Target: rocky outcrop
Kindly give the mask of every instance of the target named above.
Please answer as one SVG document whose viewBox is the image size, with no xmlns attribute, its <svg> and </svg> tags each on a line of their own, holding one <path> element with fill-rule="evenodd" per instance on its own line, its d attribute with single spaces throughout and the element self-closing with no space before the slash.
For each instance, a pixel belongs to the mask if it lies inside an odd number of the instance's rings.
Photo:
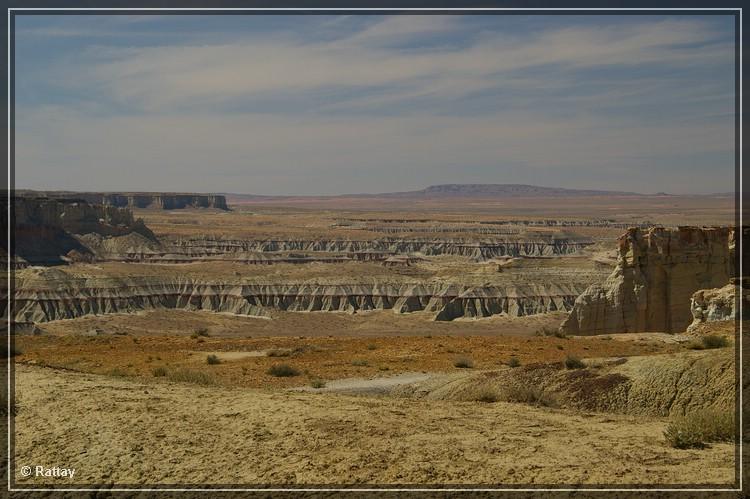
<svg viewBox="0 0 750 499">
<path fill-rule="evenodd" d="M 673 333 L 684 331 L 691 322 L 690 299 L 697 290 L 722 286 L 734 275 L 734 228 L 717 228 L 681 227 L 677 229 L 653 228 L 645 231 L 638 228 L 630 228 L 619 240 L 618 263 L 614 271 L 603 285 L 592 285 L 576 300 L 572 311 L 560 328 L 566 334 L 593 334 L 656 331 Z"/>
<path fill-rule="evenodd" d="M 129 209 L 90 203 L 77 199 L 16 197 L 12 199 L 13 207 L 12 215 L 14 220 L 12 253 L 14 258 L 36 264 L 51 264 L 64 263 L 66 259 L 78 261 L 92 261 L 97 252 L 85 239 L 86 235 L 103 240 L 107 240 L 111 247 L 121 237 L 132 236 L 153 246 L 158 246 L 155 236 L 140 219 L 136 220 Z"/>
<path fill-rule="evenodd" d="M 733 320 L 738 316 L 739 307 L 743 306 L 743 310 L 749 310 L 750 300 L 750 283 L 746 282 L 740 283 L 739 280 L 734 279 L 724 287 L 697 291 L 692 295 L 690 308 L 693 321 L 687 331 L 694 329 L 697 325 L 710 322 Z"/>
<path fill-rule="evenodd" d="M 214 194 L 171 193 L 125 192 L 121 193 L 113 192 L 47 192 L 21 191 L 21 195 L 29 195 L 35 197 L 42 196 L 50 198 L 59 198 L 76 199 L 93 204 L 127 208 L 147 208 L 168 210 L 190 208 L 214 208 L 224 210 L 228 210 L 225 196 Z"/>
<path fill-rule="evenodd" d="M 392 310 L 397 313 L 426 312 L 434 314 L 435 320 L 450 320 L 461 317 L 485 317 L 496 314 L 517 316 L 570 309 L 581 288 L 573 286 L 535 284 L 511 286 L 467 286 L 437 282 L 419 283 L 412 282 L 344 281 L 332 284 L 315 282 L 286 283 L 244 282 L 204 282 L 187 278 L 168 278 L 145 276 L 124 278 L 102 277 L 76 277 L 57 269 L 26 269 L 16 281 L 12 319 L 20 323 L 34 323 L 73 318 L 91 314 L 128 313 L 162 308 L 226 312 L 242 315 L 267 316 L 270 310 L 301 312 L 325 311 L 353 313 L 372 310 Z"/>
<path fill-rule="evenodd" d="M 278 252 L 289 251 L 361 253 L 371 252 L 395 254 L 419 253 L 428 256 L 444 255 L 461 256 L 481 260 L 504 256 L 556 256 L 572 254 L 593 243 L 586 240 L 558 239 L 519 240 L 511 239 L 498 239 L 475 241 L 456 239 L 405 239 L 387 238 L 364 240 L 338 239 L 317 239 L 313 240 L 301 239 L 274 239 L 250 240 L 195 238 L 183 238 L 171 242 L 174 251 L 196 256 L 237 252 Z"/>
</svg>

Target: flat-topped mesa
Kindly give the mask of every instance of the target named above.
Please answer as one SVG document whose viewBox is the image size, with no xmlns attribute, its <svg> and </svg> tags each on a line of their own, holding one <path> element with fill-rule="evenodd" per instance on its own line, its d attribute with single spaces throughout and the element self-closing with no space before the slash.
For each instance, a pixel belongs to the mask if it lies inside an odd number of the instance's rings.
<svg viewBox="0 0 750 499">
<path fill-rule="evenodd" d="M 214 194 L 176 193 L 134 192 L 63 192 L 59 191 L 38 193 L 33 191 L 18 191 L 22 195 L 41 195 L 51 198 L 74 198 L 86 201 L 93 204 L 101 204 L 109 206 L 128 208 L 147 208 L 168 210 L 190 208 L 213 208 L 223 210 L 228 210 L 225 196 Z"/>
<path fill-rule="evenodd" d="M 685 331 L 693 319 L 690 307 L 692 294 L 699 290 L 724 286 L 734 274 L 734 253 L 735 229 L 727 227 L 680 227 L 676 229 L 654 228 L 647 230 L 632 228 L 619 238 L 618 265 L 603 285 L 592 285 L 576 299 L 572 312 L 560 327 L 566 334 L 595 334 L 641 332 L 647 331 L 672 333 Z"/>
<path fill-rule="evenodd" d="M 105 241 L 109 243 L 122 237 L 152 245 L 158 244 L 154 235 L 145 225 L 141 219 L 134 219 L 132 212 L 128 209 L 99 204 L 93 204 L 80 199 L 25 197 L 13 197 L 12 202 L 12 211 L 15 224 L 13 233 L 14 237 L 13 256 L 35 264 L 53 264 L 65 262 L 67 258 L 89 260 L 94 259 L 96 251 L 90 246 L 89 241 Z"/>
</svg>

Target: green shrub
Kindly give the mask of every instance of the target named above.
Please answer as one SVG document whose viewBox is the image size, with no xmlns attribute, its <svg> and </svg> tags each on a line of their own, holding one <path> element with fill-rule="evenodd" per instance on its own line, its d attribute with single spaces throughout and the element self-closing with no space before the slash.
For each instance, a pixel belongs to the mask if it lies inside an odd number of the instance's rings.
<svg viewBox="0 0 750 499">
<path fill-rule="evenodd" d="M 296 369 L 286 364 L 278 364 L 270 367 L 267 372 L 269 374 L 276 377 L 291 377 L 299 375 L 299 371 Z"/>
<path fill-rule="evenodd" d="M 565 359 L 564 364 L 567 369 L 581 369 L 586 368 L 586 364 L 578 358 L 569 354 Z"/>
<path fill-rule="evenodd" d="M 664 431 L 664 437 L 671 447 L 682 449 L 693 448 L 704 448 L 708 442 L 735 441 L 735 414 L 730 411 L 721 411 L 713 409 L 705 409 L 672 419 Z"/>
<path fill-rule="evenodd" d="M 168 381 L 191 383 L 205 385 L 209 385 L 214 384 L 214 379 L 208 374 L 198 371 L 184 368 L 168 372 L 167 377 Z"/>
<path fill-rule="evenodd" d="M 152 375 L 155 377 L 165 377 L 167 376 L 167 372 L 166 368 L 162 367 L 157 367 L 152 370 Z"/>
<path fill-rule="evenodd" d="M 521 364 L 520 360 L 516 357 L 515 356 L 510 358 L 507 364 L 509 367 L 514 368 L 519 367 Z"/>
<path fill-rule="evenodd" d="M 312 379 L 310 382 L 310 386 L 315 389 L 320 389 L 325 387 L 326 385 L 325 381 L 320 379 Z"/>
<path fill-rule="evenodd" d="M 219 358 L 215 355 L 213 354 L 209 354 L 211 355 L 208 355 L 206 360 L 208 365 L 213 365 L 220 364 L 221 362 Z"/>
<path fill-rule="evenodd" d="M 722 348 L 727 347 L 729 343 L 727 338 L 721 336 L 715 335 L 707 335 L 702 338 L 701 342 L 704 348 L 709 349 Z"/>
<path fill-rule="evenodd" d="M 460 357 L 454 360 L 454 366 L 457 368 L 471 368 L 475 367 L 473 362 L 470 358 L 466 357 Z"/>
</svg>

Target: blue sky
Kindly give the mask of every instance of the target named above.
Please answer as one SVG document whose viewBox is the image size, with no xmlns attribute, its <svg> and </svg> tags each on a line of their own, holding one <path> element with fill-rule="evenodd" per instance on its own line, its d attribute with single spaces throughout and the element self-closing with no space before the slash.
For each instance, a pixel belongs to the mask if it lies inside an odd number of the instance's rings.
<svg viewBox="0 0 750 499">
<path fill-rule="evenodd" d="M 16 20 L 16 187 L 22 188 L 86 190 L 151 190 L 303 195 L 403 191 L 441 183 L 523 183 L 574 188 L 595 188 L 644 192 L 705 193 L 734 190 L 734 19 L 730 16 L 547 16 L 485 15 L 481 16 L 249 15 L 217 16 L 16 16 Z"/>
</svg>

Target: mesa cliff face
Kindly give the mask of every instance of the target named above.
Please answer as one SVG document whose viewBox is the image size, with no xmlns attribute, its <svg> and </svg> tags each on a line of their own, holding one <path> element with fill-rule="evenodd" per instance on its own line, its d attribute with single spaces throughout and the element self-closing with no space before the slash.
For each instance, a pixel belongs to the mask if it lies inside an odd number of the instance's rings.
<svg viewBox="0 0 750 499">
<path fill-rule="evenodd" d="M 156 245 L 156 238 L 140 219 L 135 220 L 129 209 L 90 203 L 76 199 L 61 199 L 17 197 L 12 198 L 15 225 L 13 233 L 13 256 L 32 263 L 41 264 L 63 263 L 68 256 L 74 259 L 91 260 L 95 258 L 95 253 L 80 235 L 90 235 L 101 240 L 115 241 L 122 237 L 130 236 L 139 240 L 146 244 Z"/>
<path fill-rule="evenodd" d="M 482 260 L 505 256 L 555 256 L 572 254 L 587 246 L 592 245 L 591 241 L 561 238 L 555 239 L 550 238 L 533 240 L 503 239 L 491 239 L 476 241 L 457 239 L 409 239 L 387 238 L 364 240 L 342 239 L 282 239 L 245 240 L 200 238 L 183 238 L 169 243 L 173 253 L 181 253 L 193 256 L 203 256 L 241 252 L 274 252 L 297 251 L 341 253 L 380 253 L 388 255 L 418 253 L 428 256 L 447 255 L 467 257 Z"/>
<path fill-rule="evenodd" d="M 497 314 L 520 316 L 549 312 L 570 310 L 576 296 L 584 289 L 581 285 L 541 284 L 494 286 L 475 286 L 441 282 L 383 281 L 376 279 L 360 279 L 293 282 L 271 282 L 264 280 L 204 281 L 183 276 L 163 277 L 78 277 L 57 269 L 36 268 L 22 271 L 16 281 L 11 319 L 17 323 L 38 323 L 93 314 L 126 313 L 157 309 L 203 310 L 254 316 L 269 316 L 272 310 L 296 312 L 356 312 L 374 310 L 392 310 L 396 313 L 427 312 L 434 314 L 432 319 L 442 321 L 463 317 L 486 317 Z"/>
<path fill-rule="evenodd" d="M 18 191 L 21 195 L 34 197 L 61 198 L 76 199 L 93 204 L 100 204 L 108 206 L 127 208 L 147 208 L 168 210 L 190 208 L 214 208 L 224 210 L 228 210 L 225 196 L 212 194 L 176 193 L 152 193 L 126 192 L 122 193 L 110 192 L 77 192 L 73 193 L 65 192 L 48 192 Z"/>
<path fill-rule="evenodd" d="M 617 267 L 603 285 L 592 285 L 576 300 L 572 311 L 560 328 L 566 334 L 597 334 L 654 331 L 674 333 L 683 332 L 692 321 L 690 306 L 692 294 L 701 289 L 723 287 L 734 274 L 734 248 L 735 230 L 731 228 L 715 228 L 682 227 L 675 229 L 654 228 L 647 230 L 632 227 L 619 240 Z"/>
<path fill-rule="evenodd" d="M 690 307 L 693 321 L 688 330 L 692 330 L 701 323 L 733 320 L 738 317 L 740 307 L 747 311 L 750 305 L 750 296 L 749 283 L 733 279 L 730 283 L 721 288 L 699 290 L 693 294 Z"/>
</svg>

